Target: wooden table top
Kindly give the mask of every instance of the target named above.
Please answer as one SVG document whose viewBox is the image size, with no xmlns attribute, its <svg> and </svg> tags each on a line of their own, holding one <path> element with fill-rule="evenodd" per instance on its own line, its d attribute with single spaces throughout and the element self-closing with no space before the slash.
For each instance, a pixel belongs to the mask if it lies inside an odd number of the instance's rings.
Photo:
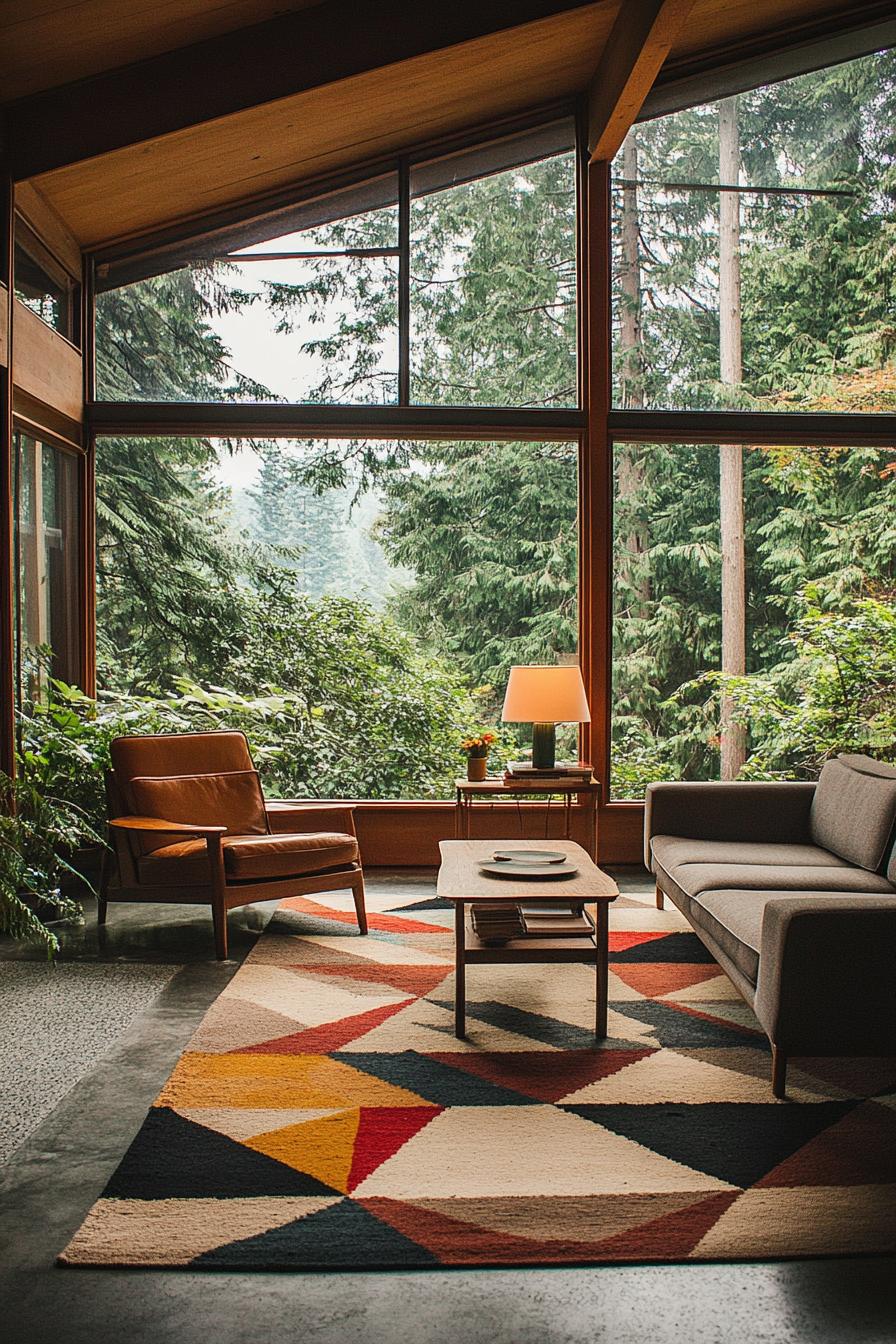
<svg viewBox="0 0 896 1344">
<path fill-rule="evenodd" d="M 471 781 L 464 777 L 455 778 L 455 788 L 462 793 L 475 794 L 530 792 L 557 793 L 593 792 L 600 789 L 599 781 L 593 778 L 589 781 L 578 779 L 528 779 L 522 778 L 509 781 L 503 776 L 493 776 L 481 781 Z"/>
<path fill-rule="evenodd" d="M 508 840 L 446 840 L 439 842 L 442 861 L 438 876 L 437 896 L 450 900 L 508 901 L 512 903 L 554 900 L 565 902 L 576 900 L 587 902 L 615 900 L 619 893 L 615 881 L 595 865 L 585 850 L 574 842 L 567 840 Z M 479 872 L 479 863 L 490 861 L 496 850 L 509 849 L 551 849 L 566 854 L 579 870 L 575 877 L 564 879 L 525 879 L 493 878 Z"/>
</svg>

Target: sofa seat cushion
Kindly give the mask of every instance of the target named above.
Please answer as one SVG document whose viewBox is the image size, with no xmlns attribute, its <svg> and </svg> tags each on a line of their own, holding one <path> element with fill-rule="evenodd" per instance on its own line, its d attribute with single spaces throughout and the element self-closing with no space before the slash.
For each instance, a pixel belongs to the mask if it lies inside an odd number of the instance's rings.
<svg viewBox="0 0 896 1344">
<path fill-rule="evenodd" d="M 850 864 L 821 847 L 811 844 L 767 843 L 740 841 L 705 840 L 669 835 L 659 835 L 651 838 L 652 855 L 666 872 L 671 874 L 679 864 L 737 864 L 741 865 L 770 864 L 780 866 L 849 868 Z"/>
<path fill-rule="evenodd" d="M 896 821 L 896 767 L 861 755 L 842 755 L 824 764 L 811 807 L 810 822 L 812 839 L 818 844 L 861 867 L 873 872 L 881 868 L 891 842 Z"/>
<path fill-rule="evenodd" d="M 761 891 L 750 889 L 720 889 L 705 892 L 691 900 L 689 914 L 692 923 L 718 945 L 753 985 L 757 983 L 760 958 L 763 919 L 768 906 L 776 901 L 792 899 L 795 893 L 788 889 Z M 840 902 L 857 893 L 842 890 L 810 889 L 797 893 L 823 906 L 827 901 Z M 863 902 L 862 909 L 867 909 L 867 904 Z"/>
<path fill-rule="evenodd" d="M 308 876 L 358 863 L 358 844 L 353 836 L 335 831 L 303 834 L 223 837 L 222 844 L 225 872 L 228 879 L 257 881 L 287 877 Z M 188 840 L 162 847 L 139 861 L 140 882 L 156 885 L 209 885 L 211 878 L 207 848 L 205 840 Z"/>
<path fill-rule="evenodd" d="M 895 889 L 883 876 L 850 866 L 780 865 L 765 863 L 745 864 L 723 863 L 678 863 L 669 874 L 692 899 L 707 891 L 726 889 L 802 892 L 808 890 L 893 895 Z"/>
<path fill-rule="evenodd" d="M 751 890 L 713 890 L 702 894 L 699 898 L 692 900 L 689 915 L 694 925 L 709 936 L 753 985 L 757 982 L 761 941 L 762 918 L 769 896 L 766 892 Z"/>
<path fill-rule="evenodd" d="M 227 876 L 236 880 L 259 880 L 281 877 L 309 875 L 326 870 L 351 866 L 358 861 L 358 842 L 352 835 L 335 832 L 310 833 L 236 837 L 224 840 L 224 863 Z"/>
</svg>

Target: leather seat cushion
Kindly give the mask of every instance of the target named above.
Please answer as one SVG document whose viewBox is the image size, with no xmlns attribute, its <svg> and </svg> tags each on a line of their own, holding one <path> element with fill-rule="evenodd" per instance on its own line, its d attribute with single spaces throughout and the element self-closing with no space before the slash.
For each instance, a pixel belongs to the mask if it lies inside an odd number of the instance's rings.
<svg viewBox="0 0 896 1344">
<path fill-rule="evenodd" d="M 358 862 L 358 843 L 352 835 L 335 832 L 316 832 L 318 833 L 228 837 L 223 841 L 225 870 L 228 876 L 238 880 L 245 880 L 308 875 L 326 870 L 349 866 Z"/>
<path fill-rule="evenodd" d="M 233 880 L 261 880 L 305 876 L 350 866 L 358 862 L 358 843 L 352 835 L 335 832 L 320 833 L 223 837 L 222 846 L 226 877 Z M 163 847 L 139 860 L 140 881 L 154 885 L 208 885 L 211 879 L 205 840 L 187 840 Z"/>
</svg>

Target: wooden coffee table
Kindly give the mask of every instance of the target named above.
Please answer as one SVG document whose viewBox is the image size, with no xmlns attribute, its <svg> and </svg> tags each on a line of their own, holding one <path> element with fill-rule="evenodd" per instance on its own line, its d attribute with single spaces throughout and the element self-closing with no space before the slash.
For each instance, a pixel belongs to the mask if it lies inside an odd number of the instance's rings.
<svg viewBox="0 0 896 1344">
<path fill-rule="evenodd" d="M 619 895 L 615 882 L 594 864 L 584 849 L 570 840 L 553 840 L 549 842 L 510 840 L 457 840 L 440 842 L 442 861 L 438 877 L 437 896 L 455 903 L 456 986 L 455 991 L 455 1032 L 458 1038 L 465 1038 L 465 981 L 467 964 L 554 963 L 592 963 L 596 969 L 596 1000 L 595 1033 L 597 1041 L 607 1038 L 608 906 Z M 592 937 L 522 937 L 498 946 L 484 945 L 468 922 L 466 906 L 476 903 L 505 901 L 509 904 L 556 902 L 559 906 L 576 900 L 596 907 L 596 926 Z M 480 863 L 489 861 L 499 848 L 538 849 L 547 848 L 565 853 L 579 870 L 574 878 L 541 880 L 493 878 L 479 872 Z"/>
</svg>

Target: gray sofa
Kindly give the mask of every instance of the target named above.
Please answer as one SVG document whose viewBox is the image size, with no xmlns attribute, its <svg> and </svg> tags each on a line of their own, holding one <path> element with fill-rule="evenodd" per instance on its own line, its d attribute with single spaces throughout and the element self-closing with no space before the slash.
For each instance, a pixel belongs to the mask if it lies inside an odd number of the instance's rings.
<svg viewBox="0 0 896 1344">
<path fill-rule="evenodd" d="M 648 787 L 645 817 L 645 862 L 656 878 L 658 906 L 668 896 L 753 1009 L 772 1045 L 772 1093 L 785 1096 L 787 1058 L 792 1055 L 882 1055 L 896 1052 L 896 769 L 862 756 L 842 756 L 825 764 L 818 783 L 655 783 Z"/>
</svg>

